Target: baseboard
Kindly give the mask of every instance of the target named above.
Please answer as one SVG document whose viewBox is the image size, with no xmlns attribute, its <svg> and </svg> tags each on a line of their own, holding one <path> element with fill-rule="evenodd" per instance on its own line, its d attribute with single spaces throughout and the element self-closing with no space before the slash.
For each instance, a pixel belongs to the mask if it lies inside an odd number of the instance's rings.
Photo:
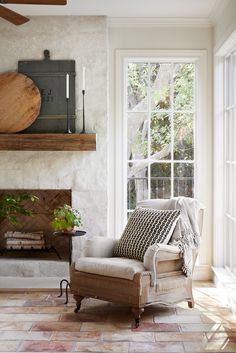
<svg viewBox="0 0 236 353">
<path fill-rule="evenodd" d="M 3 289 L 5 290 L 9 289 L 59 289 L 59 285 L 62 278 L 60 277 L 0 277 L 0 292 L 2 288 Z"/>
</svg>

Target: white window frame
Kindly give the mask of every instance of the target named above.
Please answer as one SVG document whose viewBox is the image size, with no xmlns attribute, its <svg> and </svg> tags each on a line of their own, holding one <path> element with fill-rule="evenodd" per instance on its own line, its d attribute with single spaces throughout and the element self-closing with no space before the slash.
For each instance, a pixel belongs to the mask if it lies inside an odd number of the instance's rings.
<svg viewBox="0 0 236 353">
<path fill-rule="evenodd" d="M 224 114 L 225 118 L 224 119 L 224 132 L 225 130 L 224 137 L 225 141 L 224 144 L 224 164 L 225 172 L 224 189 L 225 201 L 224 208 L 225 206 L 224 232 L 225 236 L 224 243 L 224 257 L 225 267 L 229 273 L 233 275 L 236 280 L 236 272 L 234 266 L 235 261 L 233 251 L 234 250 L 233 246 L 234 241 L 233 237 L 235 237 L 234 232 L 234 226 L 236 230 L 236 220 L 233 211 L 235 200 L 233 200 L 233 196 L 234 190 L 229 189 L 230 187 L 233 189 L 233 171 L 235 168 L 236 161 L 235 158 L 235 152 L 231 149 L 236 147 L 233 141 L 234 137 L 233 135 L 235 126 L 229 132 L 230 121 L 235 123 L 235 118 L 234 116 L 236 109 L 234 94 L 236 93 L 236 86 L 235 77 L 231 77 L 236 73 L 233 69 L 234 62 L 233 59 L 233 52 L 235 53 L 236 48 L 236 44 L 232 51 L 228 55 L 224 57 L 225 75 L 224 89 L 225 93 Z M 228 236 L 228 241 L 226 238 L 229 225 L 231 230 Z M 227 208 L 227 204 L 231 205 L 229 211 Z M 229 254 L 227 254 L 227 246 L 229 250 Z M 230 178 L 230 182 L 228 185 L 228 178 Z M 228 67 L 231 72 L 228 73 Z M 226 61 L 230 61 L 227 64 Z M 230 76 L 231 80 L 228 80 Z M 229 242 L 227 245 L 227 241 Z"/>
<path fill-rule="evenodd" d="M 210 90 L 211 86 L 208 82 L 207 65 L 207 57 L 206 50 L 145 50 L 140 49 L 134 50 L 117 49 L 116 54 L 115 81 L 115 115 L 114 119 L 115 143 L 114 159 L 115 163 L 114 196 L 114 236 L 119 237 L 122 233 L 125 223 L 126 198 L 125 200 L 126 191 L 127 177 L 125 165 L 127 160 L 126 151 L 124 147 L 124 136 L 127 136 L 127 125 L 124 121 L 124 100 L 125 96 L 124 85 L 124 62 L 139 58 L 141 62 L 146 59 L 160 62 L 162 60 L 166 62 L 173 61 L 194 62 L 197 77 L 196 86 L 197 103 L 195 107 L 196 114 L 195 125 L 195 141 L 197 148 L 194 158 L 195 162 L 195 197 L 201 201 L 206 206 L 202 245 L 198 261 L 199 275 L 195 275 L 197 279 L 211 279 L 212 243 L 211 218 L 212 186 L 211 188 L 212 164 L 212 150 L 211 141 L 212 133 L 211 128 L 212 120 L 211 115 Z"/>
<path fill-rule="evenodd" d="M 215 90 L 214 94 L 215 98 L 215 109 L 214 148 L 215 151 L 214 156 L 214 234 L 214 255 L 213 260 L 214 270 L 219 279 L 222 279 L 221 275 L 226 271 L 228 276 L 232 277 L 232 280 L 235 284 L 236 276 L 231 270 L 233 269 L 227 267 L 226 254 L 226 205 L 227 199 L 225 186 L 226 180 L 226 164 L 232 163 L 227 158 L 226 153 L 227 143 L 225 127 L 227 118 L 225 113 L 226 103 L 226 89 L 225 85 L 226 81 L 226 73 L 225 60 L 236 47 L 236 29 L 218 50 L 215 51 Z M 229 262 L 233 262 L 231 258 Z"/>
</svg>

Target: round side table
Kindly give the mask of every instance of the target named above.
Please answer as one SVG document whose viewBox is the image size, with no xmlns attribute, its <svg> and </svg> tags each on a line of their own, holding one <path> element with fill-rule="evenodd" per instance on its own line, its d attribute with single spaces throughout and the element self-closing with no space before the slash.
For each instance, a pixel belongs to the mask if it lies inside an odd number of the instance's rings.
<svg viewBox="0 0 236 353">
<path fill-rule="evenodd" d="M 77 230 L 79 231 L 71 232 L 57 231 L 52 234 L 57 237 L 59 236 L 62 237 L 67 237 L 69 240 L 68 245 L 69 243 L 69 266 L 71 265 L 72 261 L 72 238 L 75 237 L 83 236 L 87 233 L 84 231 L 83 231 Z M 68 302 L 68 289 L 71 288 L 70 282 L 66 279 L 62 279 L 60 282 L 60 294 L 57 296 L 60 297 L 63 295 L 63 287 L 62 289 L 63 283 L 65 283 L 65 287 L 66 299 L 65 304 L 69 303 Z"/>
</svg>

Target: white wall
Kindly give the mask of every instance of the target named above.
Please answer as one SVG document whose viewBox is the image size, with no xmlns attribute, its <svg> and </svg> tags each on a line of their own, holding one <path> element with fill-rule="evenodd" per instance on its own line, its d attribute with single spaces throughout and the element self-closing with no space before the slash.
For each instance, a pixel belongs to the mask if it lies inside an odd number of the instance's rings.
<svg viewBox="0 0 236 353">
<path fill-rule="evenodd" d="M 234 0 L 228 0 L 227 5 L 227 6 L 223 8 L 223 10 L 218 13 L 215 20 L 214 29 L 214 42 L 215 50 L 218 50 L 223 44 L 230 35 L 236 28 L 236 1 Z"/>
<path fill-rule="evenodd" d="M 107 231 L 107 22 L 105 17 L 65 17 L 32 17 L 29 23 L 22 26 L 15 26 L 5 21 L 0 20 L 0 72 L 13 71 L 17 69 L 18 60 L 43 59 L 43 49 L 49 49 L 51 53 L 51 59 L 74 59 L 76 63 L 76 114 L 79 118 L 76 123 L 77 131 L 81 131 L 81 81 L 82 67 L 86 66 L 86 130 L 97 133 L 97 152 L 91 152 L 0 152 L 0 189 L 7 189 L 64 189 L 72 189 L 72 199 L 73 205 L 82 211 L 84 227 L 90 235 L 106 235 Z"/>
<path fill-rule="evenodd" d="M 204 49 L 207 53 L 207 99 L 208 103 L 206 109 L 208 119 L 205 123 L 205 128 L 208 134 L 208 142 L 205 152 L 206 178 L 204 188 L 208 190 L 207 195 L 203 195 L 201 201 L 206 205 L 206 212 L 204 232 L 204 241 L 202 245 L 202 250 L 199 257 L 198 278 L 207 279 L 211 277 L 212 245 L 212 32 L 211 28 L 172 28 L 161 27 L 157 28 L 109 28 L 109 56 L 110 78 L 110 95 L 109 100 L 110 104 L 109 121 L 109 202 L 109 234 L 114 236 L 115 206 L 114 191 L 116 186 L 115 171 L 115 122 L 115 62 L 116 49 L 192 49 Z"/>
</svg>

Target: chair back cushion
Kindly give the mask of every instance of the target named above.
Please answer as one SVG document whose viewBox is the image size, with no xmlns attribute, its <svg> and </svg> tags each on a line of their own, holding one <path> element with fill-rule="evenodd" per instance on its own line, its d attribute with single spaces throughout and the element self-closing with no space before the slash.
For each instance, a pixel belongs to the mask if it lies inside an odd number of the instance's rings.
<svg viewBox="0 0 236 353">
<path fill-rule="evenodd" d="M 124 257 L 143 261 L 144 255 L 149 246 L 156 243 L 168 243 L 178 220 L 180 216 L 180 210 L 157 210 L 149 208 L 136 208 L 129 219 L 121 238 L 116 244 L 114 248 L 113 256 L 120 257 Z"/>
</svg>

